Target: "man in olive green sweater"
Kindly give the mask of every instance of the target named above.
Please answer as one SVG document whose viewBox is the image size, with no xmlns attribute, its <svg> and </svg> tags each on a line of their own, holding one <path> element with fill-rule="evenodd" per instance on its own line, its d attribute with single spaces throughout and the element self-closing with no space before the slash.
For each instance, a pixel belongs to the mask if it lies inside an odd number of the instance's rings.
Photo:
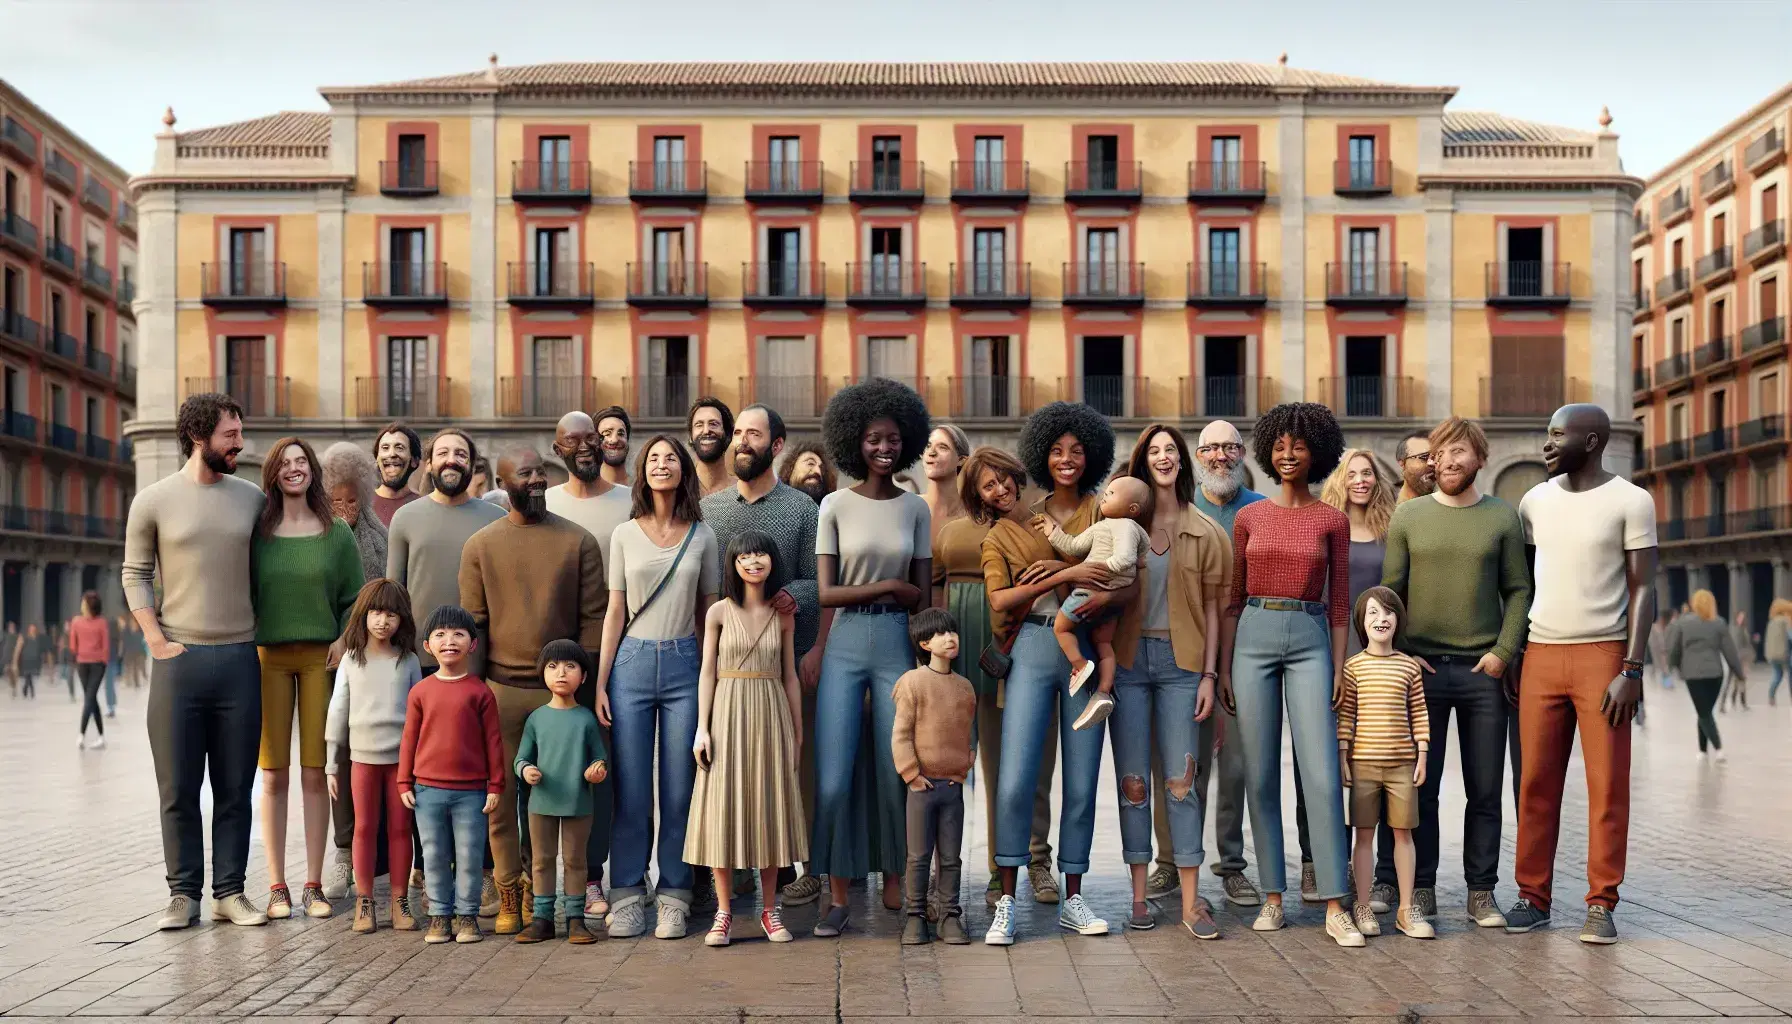
<svg viewBox="0 0 1792 1024">
<path fill-rule="evenodd" d="M 573 639 L 597 657 L 608 595 L 600 544 L 583 527 L 547 511 L 545 497 L 548 480 L 540 453 L 519 446 L 502 454 L 496 467 L 511 504 L 507 514 L 474 533 L 463 549 L 459 580 L 461 605 L 474 616 L 485 651 L 486 679 L 496 699 L 504 748 L 505 787 L 487 824 L 501 906 L 493 929 L 499 934 L 514 934 L 522 929 L 533 910 L 524 900 L 524 878 L 517 808 L 517 782 L 513 768 L 526 720 L 551 697 L 535 668 L 538 653 L 552 639 Z"/>
<path fill-rule="evenodd" d="M 1431 457 L 1436 469 L 1436 491 L 1397 505 L 1389 530 L 1382 583 L 1401 596 L 1409 612 L 1404 627 L 1406 651 L 1423 659 L 1427 672 L 1424 685 L 1432 738 L 1426 779 L 1420 789 L 1420 826 L 1415 831 L 1417 866 L 1414 903 L 1427 915 L 1435 914 L 1435 890 L 1439 853 L 1438 803 L 1450 712 L 1457 714 L 1459 751 L 1467 803 L 1464 828 L 1464 866 L 1469 916 L 1481 927 L 1505 926 L 1494 895 L 1501 847 L 1502 801 L 1509 713 L 1503 681 L 1523 644 L 1532 591 L 1522 525 L 1515 509 L 1501 499 L 1477 492 L 1474 482 L 1489 453 L 1485 435 L 1475 423 L 1452 416 L 1430 434 Z M 1392 834 L 1380 837 L 1376 889 L 1395 886 Z"/>
</svg>

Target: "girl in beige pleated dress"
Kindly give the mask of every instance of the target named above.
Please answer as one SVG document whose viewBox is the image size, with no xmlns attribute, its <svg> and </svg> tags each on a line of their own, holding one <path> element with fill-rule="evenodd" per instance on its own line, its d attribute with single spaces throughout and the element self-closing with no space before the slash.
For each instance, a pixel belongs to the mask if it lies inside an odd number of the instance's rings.
<svg viewBox="0 0 1792 1024">
<path fill-rule="evenodd" d="M 757 869 L 761 876 L 761 892 L 773 901 L 761 909 L 760 922 L 768 940 L 788 943 L 794 937 L 781 921 L 776 875 L 780 869 L 808 859 L 808 840 L 798 776 L 802 730 L 800 690 L 795 666 L 794 619 L 776 612 L 765 589 L 778 560 L 772 537 L 748 530 L 732 539 L 724 558 L 723 600 L 713 603 L 706 617 L 699 693 L 698 726 L 693 749 L 698 765 L 683 860 L 713 869 L 718 893 L 730 893 L 734 868 Z M 715 921 L 705 940 L 712 947 L 730 943 L 732 912 L 726 898 L 719 900 Z"/>
</svg>

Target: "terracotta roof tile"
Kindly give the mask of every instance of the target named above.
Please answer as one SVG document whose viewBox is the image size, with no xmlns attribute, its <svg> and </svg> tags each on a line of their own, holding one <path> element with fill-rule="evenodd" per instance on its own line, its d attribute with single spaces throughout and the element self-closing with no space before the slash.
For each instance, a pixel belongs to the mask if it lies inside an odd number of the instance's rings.
<svg viewBox="0 0 1792 1024">
<path fill-rule="evenodd" d="M 1490 112 L 1445 112 L 1442 121 L 1445 145 L 1506 145 L 1574 143 L 1591 144 L 1595 136 L 1590 132 L 1513 118 Z"/>
<path fill-rule="evenodd" d="M 325 155 L 318 148 L 328 149 L 331 115 L 327 113 L 287 111 L 258 118 L 179 133 L 177 144 L 184 155 L 203 155 L 203 150 L 222 151 L 250 148 L 268 152 L 285 151 L 294 155 Z"/>
</svg>

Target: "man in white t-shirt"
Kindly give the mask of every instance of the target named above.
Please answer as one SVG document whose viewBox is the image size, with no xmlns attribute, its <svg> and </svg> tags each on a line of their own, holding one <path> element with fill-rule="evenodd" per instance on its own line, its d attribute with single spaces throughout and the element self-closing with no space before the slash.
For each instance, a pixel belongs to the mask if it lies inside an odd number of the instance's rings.
<svg viewBox="0 0 1792 1024">
<path fill-rule="evenodd" d="M 1653 618 L 1657 544 L 1654 501 L 1647 492 L 1605 470 L 1602 463 L 1611 428 L 1607 413 L 1595 405 L 1575 404 L 1556 410 L 1542 451 L 1550 478 L 1525 494 L 1519 509 L 1535 583 L 1519 693 L 1519 722 L 1522 762 L 1515 874 L 1521 896 L 1507 916 L 1507 932 L 1526 932 L 1549 923 L 1552 881 L 1566 774 L 1578 725 L 1588 789 L 1588 913 L 1580 938 L 1585 943 L 1610 944 L 1618 939 L 1612 918 L 1626 862 L 1630 803 L 1631 723 L 1641 707 L 1643 665 Z"/>
</svg>

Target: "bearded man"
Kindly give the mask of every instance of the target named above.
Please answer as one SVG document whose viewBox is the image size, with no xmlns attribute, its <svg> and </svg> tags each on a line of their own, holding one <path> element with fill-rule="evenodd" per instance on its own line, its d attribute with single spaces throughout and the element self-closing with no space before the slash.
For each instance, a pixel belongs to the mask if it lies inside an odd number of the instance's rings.
<svg viewBox="0 0 1792 1024">
<path fill-rule="evenodd" d="M 621 406 L 611 406 L 591 416 L 600 445 L 602 465 L 601 473 L 604 480 L 627 490 L 631 483 L 628 467 L 632 426 L 628 413 Z"/>
<path fill-rule="evenodd" d="M 736 481 L 728 455 L 736 418 L 727 405 L 718 398 L 706 396 L 698 399 L 692 406 L 687 417 L 688 445 L 695 458 L 700 495 L 705 496 L 730 488 Z"/>
<path fill-rule="evenodd" d="M 1430 460 L 1431 444 L 1429 434 L 1416 432 L 1402 439 L 1396 453 L 1396 461 L 1402 476 L 1402 484 L 1396 502 L 1404 502 L 1413 498 L 1432 494 L 1436 487 L 1437 477 Z"/>
<path fill-rule="evenodd" d="M 474 533 L 505 515 L 505 509 L 488 502 L 474 500 L 469 490 L 478 456 L 476 446 L 468 433 L 452 426 L 437 433 L 429 442 L 426 472 L 432 488 L 426 499 L 407 504 L 393 516 L 387 535 L 387 558 L 384 574 L 407 589 L 415 616 L 424 620 L 437 606 L 460 603 L 459 574 L 464 548 Z M 435 662 L 424 646 L 425 637 L 417 636 L 417 652 L 426 673 L 434 670 Z M 476 647 L 475 665 L 482 654 Z"/>
<path fill-rule="evenodd" d="M 788 447 L 779 471 L 779 479 L 784 483 L 804 493 L 817 503 L 837 489 L 837 474 L 826 453 L 818 443 L 805 441 Z"/>
<path fill-rule="evenodd" d="M 376 437 L 373 448 L 373 455 L 378 467 L 379 481 L 373 500 L 373 509 L 381 524 L 389 529 L 392 520 L 398 509 L 420 497 L 409 485 L 412 476 L 419 467 L 421 460 L 420 438 L 416 431 L 402 422 L 393 422 L 384 427 Z"/>
<path fill-rule="evenodd" d="M 615 529 L 631 517 L 631 488 L 625 484 L 614 483 L 604 477 L 610 456 L 591 416 L 575 410 L 564 415 L 556 425 L 554 451 L 562 461 L 570 476 L 564 484 L 548 488 L 545 493 L 546 509 L 584 528 L 598 543 L 607 566 L 609 559 L 610 540 Z"/>
</svg>

